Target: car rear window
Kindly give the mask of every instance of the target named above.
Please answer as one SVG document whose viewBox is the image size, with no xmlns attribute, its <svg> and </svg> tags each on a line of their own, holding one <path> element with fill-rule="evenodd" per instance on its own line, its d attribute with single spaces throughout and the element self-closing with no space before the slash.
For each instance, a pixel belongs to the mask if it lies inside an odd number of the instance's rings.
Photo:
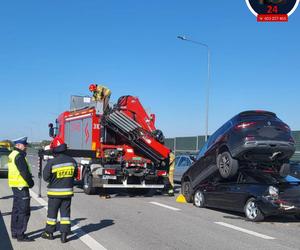
<svg viewBox="0 0 300 250">
<path fill-rule="evenodd" d="M 282 122 L 279 118 L 275 116 L 263 115 L 250 115 L 248 116 L 240 116 L 239 118 L 239 122 L 252 121 L 259 121 L 266 120 Z"/>
</svg>

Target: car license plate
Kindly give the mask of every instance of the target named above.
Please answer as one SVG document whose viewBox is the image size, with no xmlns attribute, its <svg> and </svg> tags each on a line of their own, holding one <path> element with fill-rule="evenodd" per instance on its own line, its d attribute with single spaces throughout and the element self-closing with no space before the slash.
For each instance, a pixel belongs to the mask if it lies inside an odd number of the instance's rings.
<svg viewBox="0 0 300 250">
<path fill-rule="evenodd" d="M 117 179 L 117 176 L 105 175 L 104 176 L 103 174 L 102 179 L 113 179 L 113 180 Z"/>
</svg>

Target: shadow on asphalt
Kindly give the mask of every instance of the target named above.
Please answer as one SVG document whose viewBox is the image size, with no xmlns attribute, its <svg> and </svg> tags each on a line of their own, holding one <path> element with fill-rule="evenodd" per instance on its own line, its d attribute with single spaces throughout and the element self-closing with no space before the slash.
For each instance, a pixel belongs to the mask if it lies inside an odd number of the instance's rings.
<svg viewBox="0 0 300 250">
<path fill-rule="evenodd" d="M 247 219 L 244 215 L 243 213 L 225 210 L 214 208 L 206 208 L 208 209 L 229 214 L 223 216 L 224 219 L 239 220 L 245 221 L 251 223 L 259 224 L 266 223 L 264 224 L 285 223 L 299 223 L 300 221 L 293 216 L 291 215 L 286 215 L 270 216 L 265 218 L 264 221 L 258 222 L 252 222 Z"/>
<path fill-rule="evenodd" d="M 34 240 L 38 238 L 40 238 L 41 235 L 44 230 L 44 228 L 41 228 L 43 229 L 39 229 L 28 233 L 26 235 L 30 238 Z"/>
<path fill-rule="evenodd" d="M 8 195 L 10 196 L 6 196 L 0 197 L 0 201 L 2 198 L 4 200 L 5 199 L 9 199 L 13 198 L 13 195 Z"/>
<path fill-rule="evenodd" d="M 42 228 L 28 233 L 27 232 L 27 236 L 34 240 L 38 238 L 41 238 L 41 235 L 44 231 L 45 227 Z M 72 224 L 78 224 L 80 221 L 85 220 L 87 219 L 85 218 L 78 218 L 74 220 L 73 219 Z M 59 233 L 60 224 L 58 223 L 56 227 L 56 232 L 58 231 Z M 53 238 L 59 238 L 60 236 L 61 235 L 57 235 Z"/>
<path fill-rule="evenodd" d="M 0 249 L 7 250 L 13 250 L 13 248 L 7 231 L 6 228 L 1 212 L 0 210 L 0 212 L 0 243 Z"/>
<path fill-rule="evenodd" d="M 115 224 L 113 220 L 109 219 L 105 220 L 102 220 L 98 223 L 92 223 L 83 226 L 78 229 L 77 229 L 72 232 L 73 235 L 69 238 L 67 239 L 70 241 L 75 240 L 84 235 L 89 233 L 98 231 L 109 226 L 111 226 Z M 81 231 L 85 232 L 84 233 L 83 235 Z"/>
<path fill-rule="evenodd" d="M 34 211 L 44 208 L 44 206 L 31 206 L 31 212 Z M 3 215 L 1 216 L 7 216 L 11 215 L 11 212 L 6 212 L 1 214 Z"/>
</svg>

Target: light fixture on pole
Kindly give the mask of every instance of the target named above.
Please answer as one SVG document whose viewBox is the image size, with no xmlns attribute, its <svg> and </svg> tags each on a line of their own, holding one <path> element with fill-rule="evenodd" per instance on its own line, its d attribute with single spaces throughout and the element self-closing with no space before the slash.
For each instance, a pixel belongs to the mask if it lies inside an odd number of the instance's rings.
<svg viewBox="0 0 300 250">
<path fill-rule="evenodd" d="M 207 141 L 208 137 L 208 121 L 209 105 L 209 101 L 210 83 L 210 74 L 211 62 L 210 64 L 211 56 L 210 49 L 208 45 L 204 43 L 193 40 L 186 38 L 186 36 L 177 36 L 178 39 L 189 42 L 206 47 L 207 51 L 207 79 L 206 102 L 206 106 L 205 131 L 205 141 Z"/>
</svg>

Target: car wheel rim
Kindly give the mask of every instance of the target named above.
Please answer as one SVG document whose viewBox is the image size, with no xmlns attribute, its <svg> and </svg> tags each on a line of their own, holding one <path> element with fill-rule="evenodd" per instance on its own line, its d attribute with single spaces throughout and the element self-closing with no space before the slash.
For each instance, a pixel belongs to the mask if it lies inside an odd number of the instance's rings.
<svg viewBox="0 0 300 250">
<path fill-rule="evenodd" d="M 227 156 L 223 156 L 221 157 L 220 166 L 220 170 L 223 174 L 227 175 L 229 173 L 230 165 L 230 161 L 228 157 Z"/>
<path fill-rule="evenodd" d="M 253 219 L 255 219 L 256 218 L 258 213 L 258 209 L 254 201 L 252 201 L 248 203 L 246 209 L 246 213 L 248 218 Z"/>
<path fill-rule="evenodd" d="M 198 191 L 197 193 L 196 191 L 195 198 L 195 205 L 198 207 L 202 206 L 204 197 L 203 196 L 202 192 Z"/>
</svg>

